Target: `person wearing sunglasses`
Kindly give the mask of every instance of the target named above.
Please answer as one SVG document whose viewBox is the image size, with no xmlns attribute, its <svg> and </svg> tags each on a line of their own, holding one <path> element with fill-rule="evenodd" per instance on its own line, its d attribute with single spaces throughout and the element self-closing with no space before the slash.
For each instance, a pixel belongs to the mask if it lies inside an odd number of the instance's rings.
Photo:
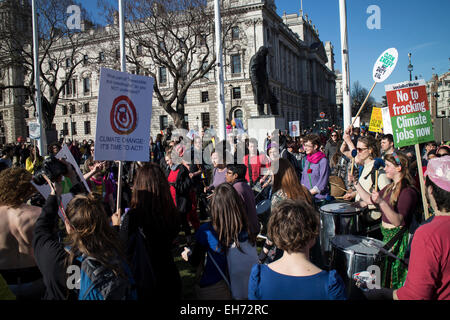
<svg viewBox="0 0 450 320">
<path fill-rule="evenodd" d="M 351 160 L 356 150 L 355 162 L 359 167 L 358 171 L 354 170 L 354 174 L 359 174 L 358 182 L 363 189 L 367 192 L 371 192 L 374 190 L 381 190 L 391 182 L 387 177 L 385 172 L 381 170 L 376 171 L 375 159 L 380 157 L 380 151 L 377 145 L 376 139 L 370 135 L 365 137 L 359 138 L 356 147 L 356 149 L 350 138 L 351 128 L 350 126 L 345 132 L 344 137 L 344 141 L 351 151 L 342 152 Z M 373 205 L 360 200 L 362 200 L 359 193 L 355 191 L 351 191 L 344 195 L 344 200 L 350 201 L 354 199 L 361 206 L 369 209 L 368 213 L 363 216 L 363 223 L 367 229 L 371 229 L 379 224 L 379 220 L 381 217 L 381 212 Z M 379 231 L 372 233 L 368 235 L 380 240 L 381 236 Z M 350 178 L 351 174 L 348 174 L 348 179 Z M 374 185 L 377 180 L 377 186 Z M 341 146 L 341 152 L 343 149 Z"/>
<path fill-rule="evenodd" d="M 340 140 L 339 136 L 336 130 L 331 133 L 330 139 L 327 142 L 325 146 L 325 150 L 324 152 L 328 159 L 330 160 L 337 151 L 339 146 Z"/>
</svg>

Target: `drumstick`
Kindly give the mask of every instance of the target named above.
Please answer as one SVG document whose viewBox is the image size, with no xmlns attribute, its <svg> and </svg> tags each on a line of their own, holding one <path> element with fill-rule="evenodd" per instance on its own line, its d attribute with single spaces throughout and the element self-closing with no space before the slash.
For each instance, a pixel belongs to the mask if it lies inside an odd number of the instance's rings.
<svg viewBox="0 0 450 320">
<path fill-rule="evenodd" d="M 333 197 L 336 199 L 344 199 L 344 196 L 335 196 L 337 197 Z"/>
<path fill-rule="evenodd" d="M 334 183 L 330 182 L 330 184 L 335 186 L 342 190 L 343 191 L 347 192 L 347 190 Z"/>
<path fill-rule="evenodd" d="M 377 183 L 378 177 L 378 170 L 376 170 L 375 181 L 375 191 L 379 190 L 378 189 L 378 181 Z"/>
</svg>

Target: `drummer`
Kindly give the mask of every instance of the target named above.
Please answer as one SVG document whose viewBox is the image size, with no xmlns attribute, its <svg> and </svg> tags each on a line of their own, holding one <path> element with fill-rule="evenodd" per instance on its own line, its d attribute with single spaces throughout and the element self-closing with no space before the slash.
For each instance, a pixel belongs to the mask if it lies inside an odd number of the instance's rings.
<svg viewBox="0 0 450 320">
<path fill-rule="evenodd" d="M 356 164 L 361 165 L 362 169 L 360 172 L 358 182 L 364 191 L 371 193 L 374 190 L 381 190 L 387 186 L 391 181 L 387 178 L 386 173 L 380 170 L 375 170 L 375 158 L 379 158 L 380 154 L 375 138 L 369 135 L 358 139 L 357 147 L 355 148 L 350 136 L 351 130 L 351 126 L 344 132 L 344 141 L 348 146 L 350 150 L 356 149 L 357 152 L 355 160 Z M 376 227 L 380 223 L 381 213 L 374 205 L 361 201 L 361 195 L 355 190 L 344 195 L 344 200 L 350 201 L 354 199 L 362 207 L 368 207 L 369 211 L 363 218 L 364 227 L 371 228 Z M 368 236 L 381 240 L 382 236 L 380 232 L 375 232 L 368 233 Z M 351 154 L 345 155 L 351 158 Z M 377 180 L 377 186 L 374 185 Z M 350 179 L 350 174 L 348 176 Z"/>
<path fill-rule="evenodd" d="M 417 229 L 414 235 L 411 246 L 411 257 L 409 263 L 409 269 L 404 286 L 396 290 L 389 289 L 385 288 L 368 290 L 364 293 L 368 299 L 372 300 L 383 299 L 406 300 L 450 300 L 450 234 L 448 231 L 450 228 L 450 177 L 448 173 L 450 170 L 450 157 L 442 157 L 429 160 L 426 173 L 426 188 L 427 196 L 434 212 L 434 216 L 428 221 Z"/>
<path fill-rule="evenodd" d="M 354 182 L 357 191 L 363 201 L 368 204 L 376 205 L 380 210 L 382 214 L 382 220 L 381 229 L 384 243 L 388 244 L 387 250 L 391 250 L 398 258 L 403 259 L 409 243 L 409 234 L 408 230 L 416 209 L 418 196 L 416 189 L 414 187 L 414 182 L 409 172 L 408 159 L 405 155 L 394 153 L 385 157 L 385 169 L 387 177 L 392 179 L 392 183 L 383 188 L 380 192 L 374 191 L 370 193 L 365 190 L 359 181 Z M 393 260 L 390 257 L 385 260 L 382 277 L 382 285 L 387 288 L 392 288 L 396 289 L 402 286 L 406 277 L 407 269 L 401 261 L 397 260 Z M 354 181 L 354 179 L 350 174 L 349 178 Z"/>
</svg>

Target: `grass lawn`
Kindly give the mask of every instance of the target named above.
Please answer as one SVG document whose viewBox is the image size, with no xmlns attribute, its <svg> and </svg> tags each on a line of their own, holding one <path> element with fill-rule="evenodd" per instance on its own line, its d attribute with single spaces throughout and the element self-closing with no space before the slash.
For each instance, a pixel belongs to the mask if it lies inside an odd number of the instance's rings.
<svg viewBox="0 0 450 320">
<path fill-rule="evenodd" d="M 178 249 L 174 250 L 174 260 L 176 264 L 182 280 L 183 288 L 183 300 L 195 300 L 196 298 L 195 289 L 194 289 L 196 281 L 196 268 L 195 268 L 181 258 L 181 253 L 186 245 L 185 237 L 183 232 L 181 232 L 180 237 L 183 241 L 178 245 Z M 257 247 L 258 255 L 264 243 L 264 240 L 258 238 L 257 243 Z M 205 220 L 201 223 L 206 222 Z"/>
</svg>

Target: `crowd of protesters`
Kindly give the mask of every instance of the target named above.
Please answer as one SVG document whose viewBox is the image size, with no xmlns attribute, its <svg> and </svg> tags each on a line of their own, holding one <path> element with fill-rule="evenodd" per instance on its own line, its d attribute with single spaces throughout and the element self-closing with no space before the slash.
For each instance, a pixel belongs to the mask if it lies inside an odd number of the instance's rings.
<svg viewBox="0 0 450 320">
<path fill-rule="evenodd" d="M 263 143 L 245 135 L 235 136 L 230 126 L 226 140 L 221 141 L 205 127 L 190 137 L 167 130 L 150 140 L 149 162 L 124 162 L 122 176 L 121 206 L 117 208 L 118 162 L 94 159 L 95 148 L 93 140 L 69 141 L 67 145 L 91 191 L 86 190 L 69 165 L 65 175 L 52 180 L 44 173 L 44 178 L 50 187 L 50 194 L 46 199 L 38 193 L 31 182 L 34 176 L 43 172 L 43 162 L 59 153 L 63 144 L 52 142 L 44 156 L 35 144 L 23 142 L 1 146 L 0 175 L 0 299 L 34 300 L 121 299 L 182 299 L 184 289 L 195 289 L 197 299 L 230 299 L 236 296 L 238 278 L 248 290 L 245 299 L 348 299 L 344 281 L 335 269 L 325 269 L 317 253 L 321 206 L 338 201 L 355 203 L 367 209 L 361 218 L 368 230 L 366 235 L 390 244 L 398 260 L 385 258 L 382 264 L 382 289 L 360 289 L 365 299 L 450 299 L 450 148 L 448 144 L 431 142 L 422 145 L 420 154 L 431 218 L 426 220 L 423 212 L 416 155 L 411 147 L 395 149 L 392 135 L 375 134 L 359 128 L 341 129 L 333 126 L 318 134 L 307 132 L 296 138 L 278 130 L 268 133 Z M 231 269 L 236 268 L 230 254 L 233 247 L 257 253 L 257 259 L 236 279 Z M 175 260 L 181 253 L 181 258 L 199 270 L 194 288 L 184 288 Z M 83 271 L 78 286 L 69 287 L 72 266 L 77 266 Z M 61 204 L 61 195 L 66 190 L 74 195 L 64 210 Z M 262 213 L 258 211 L 265 200 L 269 207 Z M 91 279 L 99 273 L 104 277 L 96 282 Z M 107 279 L 109 285 L 96 283 Z"/>
</svg>

